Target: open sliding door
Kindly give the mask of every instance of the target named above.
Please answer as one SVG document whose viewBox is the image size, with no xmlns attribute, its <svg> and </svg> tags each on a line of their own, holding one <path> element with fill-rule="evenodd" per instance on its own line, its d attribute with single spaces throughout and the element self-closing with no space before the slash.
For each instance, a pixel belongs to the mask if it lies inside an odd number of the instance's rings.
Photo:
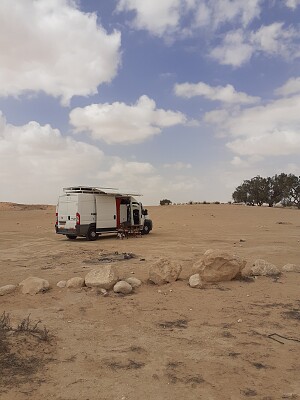
<svg viewBox="0 0 300 400">
<path fill-rule="evenodd" d="M 117 224 L 116 200 L 114 196 L 100 196 L 96 196 L 97 223 L 96 226 L 98 232 L 105 231 L 112 231 L 116 230 Z"/>
</svg>

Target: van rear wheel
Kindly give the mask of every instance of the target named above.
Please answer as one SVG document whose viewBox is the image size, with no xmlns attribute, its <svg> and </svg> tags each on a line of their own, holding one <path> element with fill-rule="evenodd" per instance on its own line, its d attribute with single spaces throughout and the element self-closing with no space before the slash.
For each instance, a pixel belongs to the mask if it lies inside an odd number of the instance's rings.
<svg viewBox="0 0 300 400">
<path fill-rule="evenodd" d="M 92 241 L 96 240 L 98 237 L 97 233 L 96 232 L 95 228 L 89 228 L 89 229 L 86 236 L 87 240 Z"/>
<path fill-rule="evenodd" d="M 67 238 L 71 240 L 74 240 L 78 237 L 75 235 L 66 235 Z"/>
</svg>

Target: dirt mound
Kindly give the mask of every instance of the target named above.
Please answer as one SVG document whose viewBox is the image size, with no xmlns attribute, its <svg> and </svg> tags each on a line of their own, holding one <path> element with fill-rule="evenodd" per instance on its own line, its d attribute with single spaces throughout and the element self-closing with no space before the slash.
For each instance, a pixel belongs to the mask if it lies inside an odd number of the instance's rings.
<svg viewBox="0 0 300 400">
<path fill-rule="evenodd" d="M 0 211 L 21 211 L 40 210 L 51 210 L 55 208 L 56 207 L 52 205 L 32 204 L 23 204 L 7 202 L 0 202 Z"/>
</svg>

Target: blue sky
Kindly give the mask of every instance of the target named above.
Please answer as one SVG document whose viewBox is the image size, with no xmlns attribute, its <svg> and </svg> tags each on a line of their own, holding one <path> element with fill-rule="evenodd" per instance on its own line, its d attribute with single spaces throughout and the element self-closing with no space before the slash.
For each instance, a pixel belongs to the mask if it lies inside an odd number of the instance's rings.
<svg viewBox="0 0 300 400">
<path fill-rule="evenodd" d="M 160 199 L 167 198 L 174 202 L 231 200 L 231 194 L 242 181 L 257 175 L 270 176 L 282 172 L 300 174 L 300 0 L 77 0 L 1 0 L 0 8 L 0 201 L 55 204 L 61 188 L 72 185 L 106 186 L 143 193 L 145 204 L 158 204 Z"/>
</svg>

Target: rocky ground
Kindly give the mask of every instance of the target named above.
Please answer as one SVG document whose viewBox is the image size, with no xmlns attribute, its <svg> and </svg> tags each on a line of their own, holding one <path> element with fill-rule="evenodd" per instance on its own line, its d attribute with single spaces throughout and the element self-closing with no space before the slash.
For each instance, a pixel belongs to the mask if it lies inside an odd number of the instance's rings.
<svg viewBox="0 0 300 400">
<path fill-rule="evenodd" d="M 0 287 L 16 284 L 15 290 L 0 297 L 0 399 L 38 399 L 42 397 L 65 400 L 78 399 L 136 400 L 145 399 L 237 399 L 253 398 L 267 400 L 300 398 L 300 295 L 299 291 L 300 273 L 286 271 L 265 276 L 249 277 L 247 273 L 233 281 L 207 283 L 190 288 L 189 281 L 207 249 L 219 249 L 245 260 L 248 273 L 259 258 L 281 271 L 285 264 L 300 265 L 300 214 L 298 210 L 276 209 L 227 205 L 197 205 L 149 207 L 154 224 L 153 232 L 146 236 L 119 240 L 114 236 L 101 237 L 95 242 L 87 242 L 84 238 L 71 241 L 54 233 L 55 209 L 50 207 L 1 205 L 0 210 Z M 82 286 L 86 277 L 91 271 L 112 266 L 120 280 L 139 280 L 143 283 L 125 295 L 111 290 Z M 150 282 L 153 265 L 159 263 L 161 256 L 181 271 L 178 280 L 160 286 Z M 25 294 L 24 285 L 17 286 L 31 276 L 38 277 L 49 283 L 39 294 Z M 58 282 L 65 282 L 60 288 Z"/>
</svg>

